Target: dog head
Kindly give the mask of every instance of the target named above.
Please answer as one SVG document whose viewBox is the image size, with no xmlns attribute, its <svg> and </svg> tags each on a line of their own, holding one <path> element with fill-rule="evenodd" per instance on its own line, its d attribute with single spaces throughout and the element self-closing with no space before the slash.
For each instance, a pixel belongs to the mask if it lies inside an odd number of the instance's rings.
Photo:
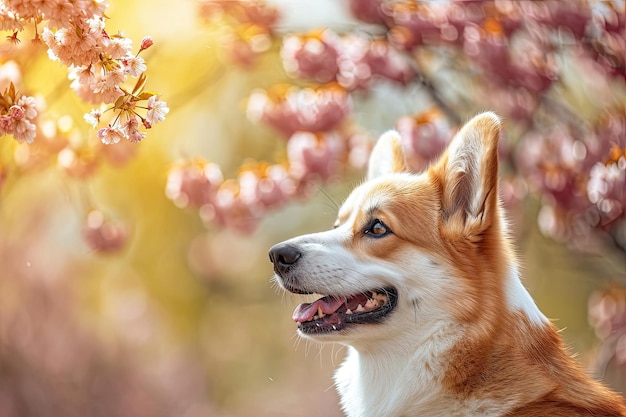
<svg viewBox="0 0 626 417">
<path fill-rule="evenodd" d="M 441 323 L 489 322 L 488 314 L 497 314 L 504 301 L 502 280 L 511 257 L 503 232 L 499 211 L 498 186 L 498 142 L 501 126 L 500 118 L 492 113 L 483 113 L 470 121 L 460 130 L 441 157 L 422 173 L 409 173 L 398 134 L 390 130 L 379 139 L 370 157 L 366 181 L 352 191 L 338 212 L 337 220 L 331 230 L 296 237 L 273 246 L 269 251 L 277 282 L 286 290 L 295 293 L 324 295 L 316 301 L 299 305 L 293 315 L 301 335 L 312 339 L 357 345 L 412 332 L 426 332 Z"/>
</svg>

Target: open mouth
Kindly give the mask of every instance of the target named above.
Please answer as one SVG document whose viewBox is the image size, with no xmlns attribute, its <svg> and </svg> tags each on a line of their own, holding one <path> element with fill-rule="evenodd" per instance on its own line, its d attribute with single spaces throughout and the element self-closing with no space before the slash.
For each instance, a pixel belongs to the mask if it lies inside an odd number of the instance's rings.
<svg viewBox="0 0 626 417">
<path fill-rule="evenodd" d="M 325 333 L 343 330 L 347 325 L 362 324 L 378 324 L 394 309 L 397 303 L 397 292 L 394 288 L 388 287 L 381 289 L 366 291 L 349 297 L 341 296 L 325 296 L 311 303 L 300 304 L 293 313 L 293 320 L 298 323 L 298 328 L 301 332 L 309 334 L 320 333 Z"/>
</svg>

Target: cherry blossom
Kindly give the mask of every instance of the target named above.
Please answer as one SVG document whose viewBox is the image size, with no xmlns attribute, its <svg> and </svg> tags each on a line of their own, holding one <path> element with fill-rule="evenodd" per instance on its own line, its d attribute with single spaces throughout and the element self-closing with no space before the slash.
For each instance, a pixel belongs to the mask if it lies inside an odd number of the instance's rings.
<svg viewBox="0 0 626 417">
<path fill-rule="evenodd" d="M 113 144 L 119 142 L 119 132 L 123 132 L 123 137 L 133 142 L 142 141 L 146 136 L 146 132 L 138 130 L 139 123 L 129 122 L 120 131 L 118 123 L 126 123 L 131 117 L 139 117 L 143 128 L 148 129 L 164 119 L 169 110 L 158 94 L 145 92 L 147 65 L 139 53 L 155 44 L 150 36 L 143 37 L 137 54 L 132 53 L 132 41 L 121 32 L 111 35 L 105 29 L 105 14 L 108 4 L 106 0 L 94 0 L 34 2 L 11 0 L 0 6 L 0 28 L 13 30 L 12 41 L 19 42 L 17 35 L 29 21 L 35 25 L 35 37 L 32 42 L 43 42 L 48 48 L 48 56 L 53 60 L 57 60 L 68 67 L 68 76 L 71 81 L 70 86 L 80 98 L 94 105 L 110 104 L 106 110 L 95 109 L 84 119 L 96 129 L 101 122 L 110 125 L 98 131 L 98 136 L 104 143 Z M 30 125 L 34 116 L 29 114 L 26 120 L 17 124 L 17 140 L 32 142 L 37 128 Z M 12 122 L 3 120 L 4 132 L 13 132 L 9 128 Z M 130 78 L 137 79 L 133 88 L 124 85 Z M 145 116 L 138 113 L 139 109 L 145 109 Z M 106 113 L 112 117 L 101 120 Z M 139 105 L 143 101 L 147 101 L 146 106 Z M 40 23 L 44 27 L 39 31 Z"/>
<path fill-rule="evenodd" d="M 284 38 L 281 53 L 285 70 L 289 73 L 300 78 L 312 79 L 321 83 L 325 83 L 336 79 L 336 76 L 339 69 L 337 60 L 338 56 L 339 40 L 336 34 L 329 30 L 325 30 L 321 32 L 316 32 L 302 36 L 294 35 Z"/>
<path fill-rule="evenodd" d="M 349 97 L 345 90 L 336 85 L 328 85 L 315 89 L 300 89 L 292 88 L 284 89 L 280 86 L 267 92 L 263 91 L 257 91 L 251 95 L 248 104 L 247 113 L 249 118 L 254 121 L 262 121 L 269 124 L 288 137 L 298 131 L 313 131 L 317 132 L 330 130 L 337 126 L 351 110 Z"/>
<path fill-rule="evenodd" d="M 626 212 L 626 156 L 621 156 L 617 161 L 606 164 L 598 162 L 591 168 L 587 185 L 587 194 L 589 201 L 597 207 L 600 217 L 599 221 L 601 226 L 605 226 L 625 216 Z"/>
<path fill-rule="evenodd" d="M 121 139 L 125 137 L 124 132 L 120 126 L 114 125 L 110 125 L 105 128 L 99 129 L 97 133 L 98 138 L 105 144 L 113 144 L 118 143 Z"/>
<path fill-rule="evenodd" d="M 152 95 L 147 102 L 147 108 L 146 119 L 150 124 L 154 124 L 164 120 L 166 116 L 169 111 L 169 109 L 164 101 L 161 101 L 157 95 Z"/>
<path fill-rule="evenodd" d="M 127 56 L 123 58 L 122 57 L 121 61 L 124 67 L 124 73 L 130 75 L 134 77 L 139 77 L 141 73 L 145 72 L 147 68 L 146 64 L 144 62 L 143 58 L 134 56 Z"/>
<path fill-rule="evenodd" d="M 146 134 L 145 132 L 139 131 L 139 124 L 136 117 L 130 117 L 123 125 L 123 129 L 125 133 L 124 137 L 128 139 L 129 142 L 139 142 L 145 138 Z"/>
<path fill-rule="evenodd" d="M 179 163 L 172 167 L 169 172 L 165 192 L 167 197 L 174 201 L 177 206 L 182 208 L 190 206 L 199 208 L 215 201 L 218 188 L 223 181 L 223 177 L 219 166 L 202 159 L 195 159 L 193 160 Z"/>
<path fill-rule="evenodd" d="M 89 113 L 85 114 L 84 117 L 85 121 L 93 127 L 96 128 L 99 123 L 102 116 L 102 111 L 95 109 L 94 109 Z"/>
<path fill-rule="evenodd" d="M 15 85 L 11 82 L 4 92 L 0 96 L 0 135 L 4 135 L 8 134 L 12 135 L 17 142 L 31 144 L 35 139 L 37 132 L 37 118 L 38 114 L 37 103 L 34 97 L 22 96 L 17 100 Z"/>
<path fill-rule="evenodd" d="M 147 36 L 143 38 L 141 43 L 140 46 L 140 52 L 147 49 L 153 45 L 155 43 L 154 42 L 151 36 Z"/>
<path fill-rule="evenodd" d="M 429 163 L 442 153 L 452 138 L 453 134 L 452 130 L 443 116 L 440 112 L 432 111 L 418 114 L 414 116 L 404 116 L 397 120 L 396 127 L 401 136 L 402 141 L 407 153 L 407 161 L 414 170 L 419 171 L 426 169 Z"/>
<path fill-rule="evenodd" d="M 319 133 L 317 134 L 309 132 L 295 132 L 289 140 L 287 147 L 287 152 L 290 165 L 289 171 L 291 176 L 299 180 L 309 181 L 313 178 L 328 181 L 334 176 L 338 176 L 341 172 L 347 149 L 345 141 L 341 136 L 335 132 Z"/>
</svg>

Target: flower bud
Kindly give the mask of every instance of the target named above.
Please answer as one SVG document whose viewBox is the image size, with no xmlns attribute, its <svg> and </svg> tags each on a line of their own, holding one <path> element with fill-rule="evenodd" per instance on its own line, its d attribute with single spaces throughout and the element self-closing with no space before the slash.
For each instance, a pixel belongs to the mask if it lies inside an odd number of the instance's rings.
<svg viewBox="0 0 626 417">
<path fill-rule="evenodd" d="M 147 36 L 143 38 L 140 47 L 140 51 L 147 49 L 153 45 L 153 40 L 151 36 Z"/>
</svg>

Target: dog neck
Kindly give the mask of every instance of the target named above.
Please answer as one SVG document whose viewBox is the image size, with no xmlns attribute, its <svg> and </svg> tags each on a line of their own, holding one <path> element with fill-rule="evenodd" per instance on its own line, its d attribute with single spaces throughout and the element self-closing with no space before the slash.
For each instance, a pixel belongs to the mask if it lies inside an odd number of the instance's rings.
<svg viewBox="0 0 626 417">
<path fill-rule="evenodd" d="M 439 328 L 434 329 L 428 334 L 413 332 L 406 334 L 382 344 L 361 345 L 357 348 L 350 346 L 345 361 L 335 374 L 335 382 L 341 398 L 341 404 L 348 417 L 391 416 L 401 416 L 400 410 L 406 411 L 408 406 L 417 413 L 409 415 L 425 415 L 419 410 L 449 410 L 450 404 L 441 389 L 444 370 L 444 364 L 440 359 L 445 351 L 452 347 L 458 337 L 453 335 L 458 333 L 448 325 L 441 324 Z"/>
<path fill-rule="evenodd" d="M 525 357 L 524 345 L 541 344 L 541 340 L 518 344 L 506 340 L 532 337 L 533 329 L 540 330 L 536 338 L 542 338 L 543 333 L 552 331 L 551 325 L 539 310 L 519 279 L 516 268 L 511 266 L 505 287 L 508 311 L 499 313 L 500 323 L 493 323 L 498 335 L 491 338 L 476 334 L 476 325 L 472 323 L 406 321 L 403 332 L 381 339 L 363 342 L 349 347 L 346 359 L 335 375 L 335 382 L 341 398 L 341 404 L 348 417 L 377 417 L 409 415 L 431 416 L 450 415 L 501 415 L 516 407 L 519 401 L 540 398 L 554 385 L 545 381 L 528 382 L 523 396 L 518 394 L 507 399 L 473 398 L 462 393 L 463 386 L 478 390 L 476 374 L 494 381 L 479 381 L 486 384 L 507 383 L 500 380 L 503 376 L 493 371 L 495 362 L 502 356 Z M 488 352 L 480 358 L 473 356 L 475 351 Z M 450 363 L 451 356 L 455 360 L 452 371 Z"/>
</svg>

